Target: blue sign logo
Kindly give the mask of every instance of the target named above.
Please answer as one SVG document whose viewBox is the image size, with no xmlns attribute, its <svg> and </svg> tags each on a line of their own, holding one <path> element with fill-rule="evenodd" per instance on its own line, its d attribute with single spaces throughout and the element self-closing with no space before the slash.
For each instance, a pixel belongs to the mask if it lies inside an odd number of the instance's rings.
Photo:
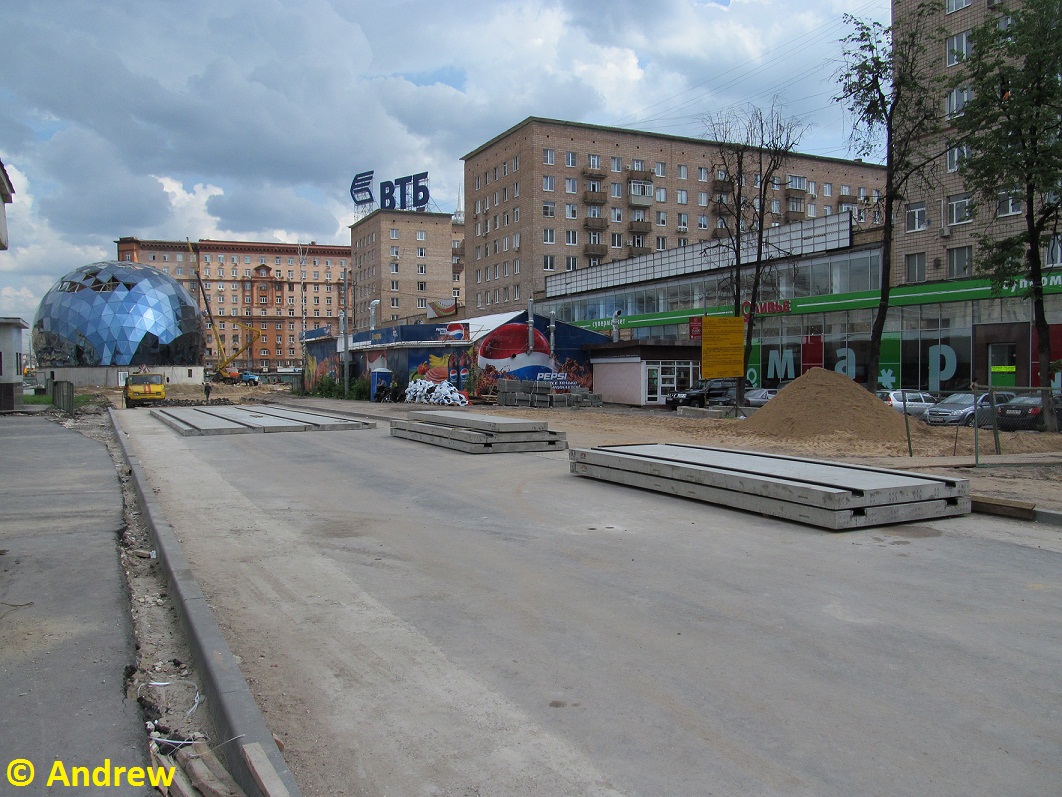
<svg viewBox="0 0 1062 797">
<path fill-rule="evenodd" d="M 382 181 L 379 186 L 380 200 L 380 208 L 386 210 L 416 208 L 425 207 L 430 200 L 430 193 L 427 185 L 428 171 L 398 178 L 392 181 Z M 355 204 L 361 206 L 375 201 L 372 189 L 374 170 L 357 173 L 351 183 L 350 194 Z"/>
</svg>

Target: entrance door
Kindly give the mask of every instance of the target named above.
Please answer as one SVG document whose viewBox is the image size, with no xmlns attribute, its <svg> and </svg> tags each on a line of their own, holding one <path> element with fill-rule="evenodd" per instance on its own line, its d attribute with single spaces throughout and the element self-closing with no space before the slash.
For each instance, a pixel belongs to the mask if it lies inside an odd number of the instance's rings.
<svg viewBox="0 0 1062 797">
<path fill-rule="evenodd" d="M 647 404 L 658 404 L 663 402 L 666 395 L 676 391 L 676 368 L 674 364 L 655 363 L 647 365 L 646 395 L 645 399 Z"/>
<path fill-rule="evenodd" d="M 1010 343 L 991 343 L 988 350 L 989 360 L 989 386 L 994 387 L 1014 387 L 1016 383 L 1017 345 Z"/>
</svg>

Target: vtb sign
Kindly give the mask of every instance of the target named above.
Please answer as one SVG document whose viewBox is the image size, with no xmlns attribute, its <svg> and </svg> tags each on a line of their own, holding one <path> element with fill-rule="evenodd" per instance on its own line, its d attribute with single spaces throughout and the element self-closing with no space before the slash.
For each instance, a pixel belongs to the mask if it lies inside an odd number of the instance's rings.
<svg viewBox="0 0 1062 797">
<path fill-rule="evenodd" d="M 398 178 L 392 181 L 383 181 L 379 182 L 380 208 L 386 210 L 416 208 L 425 207 L 431 199 L 427 183 L 428 171 Z M 372 189 L 374 170 L 369 170 L 355 175 L 350 188 L 350 194 L 355 204 L 359 206 L 376 202 Z"/>
</svg>

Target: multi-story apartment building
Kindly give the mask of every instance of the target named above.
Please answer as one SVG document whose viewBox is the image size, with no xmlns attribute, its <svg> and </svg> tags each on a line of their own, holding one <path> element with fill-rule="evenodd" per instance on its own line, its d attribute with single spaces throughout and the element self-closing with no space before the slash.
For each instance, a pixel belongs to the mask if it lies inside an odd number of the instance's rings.
<svg viewBox="0 0 1062 797">
<path fill-rule="evenodd" d="M 720 202 L 725 202 L 730 178 L 721 168 L 720 145 L 710 141 L 531 117 L 465 155 L 467 314 L 518 309 L 530 298 L 541 296 L 549 275 L 712 240 L 723 235 Z M 771 223 L 782 224 L 849 210 L 869 223 L 883 182 L 883 167 L 858 161 L 794 154 L 772 187 Z"/>
<path fill-rule="evenodd" d="M 447 213 L 389 210 L 377 209 L 351 225 L 352 281 L 353 332 L 367 330 L 373 322 L 378 326 L 415 323 L 426 318 L 454 314 L 463 302 L 463 225 L 460 218 Z"/>
<path fill-rule="evenodd" d="M 203 293 L 208 298 L 217 329 L 208 339 L 203 363 L 209 368 L 244 345 L 251 334 L 256 340 L 232 365 L 266 373 L 302 365 L 302 334 L 309 330 L 326 327 L 338 333 L 340 314 L 344 309 L 344 271 L 349 280 L 350 247 L 344 246 L 205 240 L 195 242 L 147 240 L 124 236 L 117 241 L 118 259 L 153 265 L 178 280 L 198 300 L 201 312 L 206 312 Z M 200 291 L 196 269 L 203 284 Z"/>
</svg>

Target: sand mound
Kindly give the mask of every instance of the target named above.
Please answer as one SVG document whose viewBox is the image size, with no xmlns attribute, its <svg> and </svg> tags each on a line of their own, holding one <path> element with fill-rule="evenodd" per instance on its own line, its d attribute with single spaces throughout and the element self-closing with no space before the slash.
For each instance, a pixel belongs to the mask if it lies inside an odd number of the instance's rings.
<svg viewBox="0 0 1062 797">
<path fill-rule="evenodd" d="M 784 388 L 745 422 L 745 429 L 757 435 L 799 438 L 807 438 L 842 433 L 870 442 L 891 442 L 905 438 L 905 425 L 903 417 L 870 392 L 844 375 L 820 368 L 813 368 Z"/>
</svg>

